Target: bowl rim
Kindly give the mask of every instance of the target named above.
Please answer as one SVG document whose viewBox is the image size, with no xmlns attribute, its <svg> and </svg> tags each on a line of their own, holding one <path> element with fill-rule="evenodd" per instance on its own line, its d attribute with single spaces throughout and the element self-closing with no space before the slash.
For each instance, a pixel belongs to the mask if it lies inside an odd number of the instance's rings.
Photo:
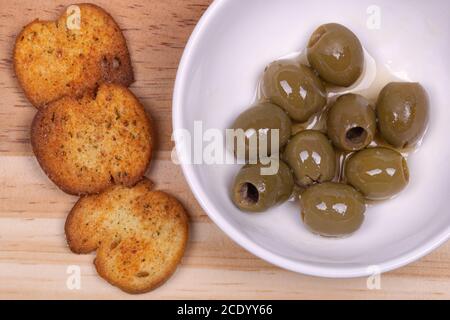
<svg viewBox="0 0 450 320">
<path fill-rule="evenodd" d="M 369 266 L 347 267 L 337 267 L 324 266 L 319 263 L 296 261 L 286 258 L 260 246 L 232 225 L 222 216 L 218 213 L 219 211 L 208 198 L 193 170 L 193 164 L 180 163 L 184 176 L 192 192 L 202 208 L 216 225 L 237 244 L 256 256 L 276 266 L 299 273 L 314 276 L 332 278 L 350 278 L 371 276 L 374 272 Z M 202 33 L 210 22 L 228 0 L 214 0 L 199 20 L 188 40 L 181 58 L 176 75 L 172 101 L 172 130 L 183 129 L 183 100 L 185 85 L 188 81 L 186 72 L 191 56 L 195 53 L 195 48 Z M 423 257 L 441 245 L 450 238 L 450 225 L 447 228 L 417 247 L 401 255 L 377 264 L 377 273 L 383 273 L 406 265 Z"/>
</svg>

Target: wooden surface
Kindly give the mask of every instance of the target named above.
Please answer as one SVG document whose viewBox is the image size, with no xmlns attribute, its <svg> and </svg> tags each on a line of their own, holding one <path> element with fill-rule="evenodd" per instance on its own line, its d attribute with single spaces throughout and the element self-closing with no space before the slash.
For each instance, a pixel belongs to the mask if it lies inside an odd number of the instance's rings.
<svg viewBox="0 0 450 320">
<path fill-rule="evenodd" d="M 314 278 L 282 270 L 255 257 L 238 246 L 211 222 L 194 198 L 185 181 L 180 168 L 170 161 L 171 141 L 171 98 L 177 66 L 186 42 L 196 23 L 209 4 L 208 0 L 123 1 L 119 2 L 97 1 L 117 20 L 127 39 L 137 80 L 131 87 L 156 121 L 158 137 L 158 149 L 147 176 L 154 180 L 158 187 L 177 195 L 190 212 L 192 233 L 185 257 L 178 271 L 165 285 L 150 293 L 136 296 L 127 295 L 98 277 L 92 263 L 94 255 L 76 255 L 71 253 L 66 245 L 63 228 L 66 215 L 77 198 L 60 192 L 42 172 L 32 153 L 29 140 L 29 126 L 36 111 L 26 100 L 13 73 L 11 56 L 15 37 L 23 25 L 36 18 L 54 20 L 69 2 L 61 1 L 59 6 L 52 1 L 14 1 L 0 0 L 0 298 L 110 298 L 115 299 L 138 298 L 148 299 L 165 298 L 189 299 L 210 298 L 285 298 L 294 299 L 317 298 L 342 298 L 361 299 L 384 298 L 450 298 L 450 242 L 431 254 L 412 264 L 381 276 L 381 290 L 368 290 L 365 278 L 347 280 Z M 81 290 L 69 290 L 66 285 L 68 265 L 78 265 L 81 269 Z"/>
</svg>

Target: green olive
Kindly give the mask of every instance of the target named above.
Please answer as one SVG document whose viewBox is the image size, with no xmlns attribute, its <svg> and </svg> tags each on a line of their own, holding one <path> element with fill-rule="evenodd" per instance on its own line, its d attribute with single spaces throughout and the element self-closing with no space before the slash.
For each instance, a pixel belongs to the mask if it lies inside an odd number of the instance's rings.
<svg viewBox="0 0 450 320">
<path fill-rule="evenodd" d="M 368 145 L 373 140 L 376 129 L 376 120 L 375 111 L 368 101 L 363 96 L 355 94 L 346 94 L 339 97 L 329 110 L 327 117 L 327 126 L 328 134 L 334 145 L 341 149 L 348 151 L 353 151 L 362 149 Z"/>
<path fill-rule="evenodd" d="M 297 182 L 302 186 L 308 186 L 314 183 L 322 182 L 332 180 L 336 172 L 336 154 L 331 144 L 326 136 L 319 131 L 311 130 L 305 130 L 295 135 L 288 143 L 283 154 L 283 158 L 292 169 Z"/>
<path fill-rule="evenodd" d="M 294 183 L 292 173 L 287 165 L 282 161 L 272 160 L 272 163 L 264 165 L 260 164 L 247 164 L 241 168 L 234 181 L 232 192 L 232 199 L 235 205 L 240 209 L 244 211 L 257 212 L 261 212 L 266 210 L 275 205 L 285 201 L 290 197 L 293 191 Z M 272 166 L 275 172 L 264 172 L 260 169 L 264 168 L 268 169 Z"/>
<path fill-rule="evenodd" d="M 350 86 L 358 80 L 362 73 L 364 65 L 364 55 L 361 43 L 353 32 L 340 24 L 331 23 L 322 25 L 313 32 L 307 46 L 307 58 L 312 68 L 316 70 L 321 78 L 329 84 L 346 87 Z"/>
<path fill-rule="evenodd" d="M 381 91 L 378 98 L 376 109 L 378 120 L 379 129 L 382 136 L 388 143 L 398 148 L 402 148 L 414 145 L 423 135 L 427 127 L 429 108 L 428 96 L 423 87 L 418 83 L 413 83 L 391 82 L 384 87 Z"/>
<path fill-rule="evenodd" d="M 309 67 L 289 61 L 275 61 L 268 66 L 264 73 L 261 88 L 263 96 L 284 109 L 293 120 L 300 122 L 306 121 L 315 113 L 321 111 L 327 102 L 325 89 L 321 81 Z"/>
<path fill-rule="evenodd" d="M 268 103 L 261 103 L 245 111 L 237 118 L 232 127 L 234 130 L 241 129 L 245 132 L 245 155 L 247 159 L 257 159 L 258 150 L 258 146 L 263 140 L 267 142 L 267 156 L 271 156 L 272 152 L 278 153 L 280 148 L 286 144 L 291 134 L 291 120 L 283 110 L 274 104 Z M 278 129 L 278 150 L 271 150 L 272 143 L 271 138 L 273 129 Z M 252 135 L 255 137 L 255 143 L 251 145 Z M 255 146 L 256 150 L 249 150 L 251 146 Z"/>
<path fill-rule="evenodd" d="M 379 147 L 374 148 L 370 148 L 359 151 L 348 158 L 346 162 L 344 172 L 347 182 L 361 192 L 367 199 L 378 200 L 390 198 L 404 189 L 408 183 L 409 179 L 409 173 L 407 163 L 404 157 L 398 152 L 389 148 Z"/>
<path fill-rule="evenodd" d="M 301 213 L 303 221 L 308 228 L 313 232 L 323 236 L 334 237 L 344 236 L 355 232 L 361 225 L 364 219 L 364 213 L 366 208 L 363 196 L 351 186 L 340 183 L 327 182 L 312 186 L 302 193 L 300 197 Z"/>
</svg>

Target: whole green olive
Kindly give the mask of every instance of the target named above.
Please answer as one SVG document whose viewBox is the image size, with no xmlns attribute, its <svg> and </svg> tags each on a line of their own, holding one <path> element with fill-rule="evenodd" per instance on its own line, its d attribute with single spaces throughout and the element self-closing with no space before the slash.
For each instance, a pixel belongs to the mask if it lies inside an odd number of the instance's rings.
<svg viewBox="0 0 450 320">
<path fill-rule="evenodd" d="M 303 122 L 307 120 L 315 113 L 321 111 L 327 102 L 326 98 L 327 96 L 326 91 L 321 81 L 309 67 L 289 61 L 280 60 L 272 63 L 268 66 L 264 72 L 261 88 L 263 96 L 284 109 L 293 120 Z"/>
<path fill-rule="evenodd" d="M 379 95 L 376 107 L 376 112 L 378 119 L 378 124 L 381 135 L 388 143 L 398 148 L 403 148 L 414 145 L 423 135 L 426 129 L 429 115 L 429 105 L 427 93 L 419 83 L 391 82 L 382 89 Z"/>
<path fill-rule="evenodd" d="M 283 158 L 292 169 L 297 182 L 302 186 L 308 186 L 314 183 L 322 182 L 332 180 L 336 172 L 336 154 L 331 144 L 326 136 L 319 131 L 311 130 L 305 130 L 295 135 L 288 143 L 283 154 Z"/>
<path fill-rule="evenodd" d="M 280 148 L 286 144 L 291 134 L 291 121 L 287 114 L 282 109 L 275 105 L 270 103 L 261 103 L 244 111 L 235 121 L 231 129 L 242 129 L 245 134 L 245 155 L 246 159 L 257 159 L 259 143 L 264 139 L 267 144 L 267 156 L 270 156 L 273 152 L 278 153 Z M 271 138 L 273 129 L 278 129 L 278 150 L 271 150 L 272 141 Z M 251 141 L 253 135 L 255 143 L 252 145 Z M 256 150 L 250 150 L 251 146 L 255 146 Z"/>
<path fill-rule="evenodd" d="M 327 125 L 328 135 L 336 147 L 349 151 L 359 150 L 367 146 L 373 140 L 376 130 L 376 118 L 374 109 L 367 100 L 363 96 L 355 94 L 346 94 L 339 97 L 329 110 L 327 116 Z"/>
<path fill-rule="evenodd" d="M 360 42 L 354 33 L 342 25 L 335 23 L 323 24 L 315 30 L 311 36 L 307 48 L 307 58 L 312 68 L 316 70 L 321 78 L 328 83 L 339 86 L 347 87 L 355 83 L 362 73 L 364 65 L 364 53 Z"/>
<path fill-rule="evenodd" d="M 303 221 L 308 228 L 313 232 L 323 236 L 334 237 L 344 236 L 355 232 L 361 225 L 364 219 L 364 213 L 366 209 L 365 202 L 363 196 L 351 186 L 340 183 L 327 182 L 325 183 L 317 184 L 309 188 L 301 194 L 300 199 L 301 213 Z"/>
<path fill-rule="evenodd" d="M 285 201 L 291 196 L 294 186 L 294 182 L 291 170 L 283 161 L 272 160 L 273 163 L 264 165 L 260 163 L 254 164 L 248 164 L 242 167 L 235 178 L 232 190 L 232 200 L 237 207 L 243 211 L 258 212 L 264 211 L 275 205 Z M 262 172 L 262 168 L 270 169 L 271 165 L 276 172 Z"/>
<path fill-rule="evenodd" d="M 362 193 L 367 199 L 378 200 L 390 198 L 404 189 L 408 183 L 409 179 L 409 173 L 407 163 L 404 157 L 398 151 L 383 147 L 378 147 L 374 148 L 370 148 L 359 151 L 349 157 L 345 164 L 344 172 L 346 181 Z"/>
</svg>

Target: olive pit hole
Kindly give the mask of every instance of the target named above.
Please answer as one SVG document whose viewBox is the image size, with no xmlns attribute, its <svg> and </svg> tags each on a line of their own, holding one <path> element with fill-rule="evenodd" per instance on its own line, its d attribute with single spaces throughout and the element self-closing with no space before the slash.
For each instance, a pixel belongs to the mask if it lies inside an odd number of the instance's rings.
<svg viewBox="0 0 450 320">
<path fill-rule="evenodd" d="M 241 199 L 243 200 L 247 203 L 251 205 L 252 205 L 256 204 L 259 200 L 259 193 L 258 189 L 251 183 L 247 182 L 241 185 L 240 192 Z"/>
<path fill-rule="evenodd" d="M 356 127 L 349 129 L 346 133 L 346 140 L 353 145 L 359 145 L 364 143 L 367 138 L 367 133 L 365 129 L 361 127 Z"/>
</svg>

